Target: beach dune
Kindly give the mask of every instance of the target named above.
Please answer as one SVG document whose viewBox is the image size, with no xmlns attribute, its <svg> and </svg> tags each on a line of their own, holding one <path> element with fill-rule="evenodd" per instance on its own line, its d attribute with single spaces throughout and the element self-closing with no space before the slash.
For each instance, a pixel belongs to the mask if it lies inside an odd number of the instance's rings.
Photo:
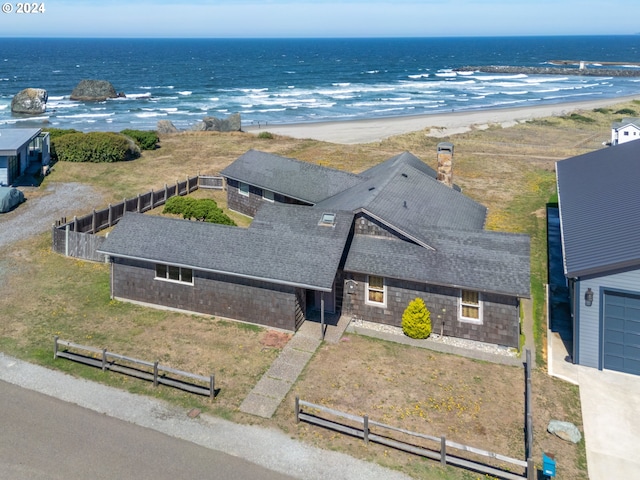
<svg viewBox="0 0 640 480">
<path fill-rule="evenodd" d="M 435 137 L 443 137 L 468 131 L 475 128 L 486 128 L 491 125 L 499 124 L 506 127 L 537 118 L 560 116 L 580 110 L 588 110 L 626 102 L 640 98 L 640 93 L 638 96 L 610 98 L 558 104 L 511 108 L 501 108 L 433 114 L 415 116 L 329 122 L 307 123 L 284 125 L 273 124 L 243 127 L 245 131 L 257 134 L 264 131 L 295 138 L 310 138 L 340 144 L 352 144 L 376 142 L 392 136 L 416 131 L 427 130 L 424 134 Z"/>
</svg>

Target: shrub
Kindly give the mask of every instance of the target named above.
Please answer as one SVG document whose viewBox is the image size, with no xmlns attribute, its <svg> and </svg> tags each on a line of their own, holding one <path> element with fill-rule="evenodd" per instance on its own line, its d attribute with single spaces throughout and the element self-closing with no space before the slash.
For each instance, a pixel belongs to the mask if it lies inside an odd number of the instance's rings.
<svg viewBox="0 0 640 480">
<path fill-rule="evenodd" d="M 87 134 L 81 133 L 72 133 L 61 136 L 54 141 L 56 154 L 58 160 L 63 161 L 75 162 L 108 163 L 130 160 L 138 157 L 140 152 L 135 146 L 131 144 L 128 138 L 120 134 L 111 132 L 92 132 Z"/>
<path fill-rule="evenodd" d="M 214 223 L 235 226 L 235 222 L 222 211 L 214 200 L 210 199 L 195 199 L 191 197 L 174 196 L 166 201 L 163 213 L 182 215 L 184 219 L 192 219 Z"/>
<path fill-rule="evenodd" d="M 576 122 L 583 123 L 593 123 L 596 121 L 593 119 L 579 114 L 573 113 L 568 116 L 569 117 L 563 117 L 565 118 Z"/>
<path fill-rule="evenodd" d="M 632 116 L 636 116 L 636 111 L 630 108 L 625 108 L 615 112 L 615 114 L 626 115 Z"/>
<path fill-rule="evenodd" d="M 49 128 L 43 131 L 49 132 L 50 142 L 50 154 L 52 162 L 57 162 L 58 160 L 56 149 L 56 140 L 64 135 L 75 133 L 82 133 L 74 129 L 65 129 L 53 128 Z"/>
<path fill-rule="evenodd" d="M 143 150 L 154 150 L 159 142 L 159 137 L 155 131 L 147 131 L 128 129 L 126 129 L 121 131 L 122 134 L 127 136 L 133 139 L 138 146 Z"/>
<path fill-rule="evenodd" d="M 261 139 L 273 139 L 274 137 L 272 133 L 267 131 L 266 131 L 258 133 L 258 138 Z"/>
<path fill-rule="evenodd" d="M 593 110 L 594 112 L 599 113 L 606 114 L 610 114 L 611 112 L 611 110 L 607 108 L 597 108 Z"/>
<path fill-rule="evenodd" d="M 402 327 L 404 334 L 411 338 L 418 339 L 425 339 L 431 334 L 432 328 L 429 310 L 427 308 L 424 302 L 421 298 L 416 298 L 412 301 L 411 301 L 405 310 L 402 317 Z"/>
</svg>

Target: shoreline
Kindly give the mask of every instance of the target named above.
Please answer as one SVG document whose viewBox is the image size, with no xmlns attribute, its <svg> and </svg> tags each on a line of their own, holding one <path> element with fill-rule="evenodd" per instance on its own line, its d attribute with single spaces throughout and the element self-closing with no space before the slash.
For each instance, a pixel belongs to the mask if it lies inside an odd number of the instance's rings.
<svg viewBox="0 0 640 480">
<path fill-rule="evenodd" d="M 565 115 L 578 110 L 587 110 L 614 105 L 640 99 L 640 91 L 638 95 L 544 105 L 498 108 L 396 117 L 387 117 L 370 119 L 288 124 L 275 124 L 242 126 L 244 131 L 255 134 L 266 132 L 296 138 L 307 138 L 341 144 L 354 144 L 378 142 L 392 136 L 430 129 L 425 135 L 439 138 L 467 132 L 473 129 L 486 129 L 491 125 L 500 124 L 505 128 L 532 119 Z"/>
</svg>

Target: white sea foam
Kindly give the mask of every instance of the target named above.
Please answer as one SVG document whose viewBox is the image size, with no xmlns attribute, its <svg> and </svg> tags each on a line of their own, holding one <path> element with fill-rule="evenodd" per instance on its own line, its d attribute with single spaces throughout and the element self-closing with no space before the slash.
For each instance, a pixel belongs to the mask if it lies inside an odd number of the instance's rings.
<svg viewBox="0 0 640 480">
<path fill-rule="evenodd" d="M 191 91 L 178 91 L 178 94 L 184 96 L 188 96 L 192 95 L 193 92 Z"/>
<path fill-rule="evenodd" d="M 101 118 L 105 118 L 110 117 L 116 115 L 113 111 L 112 113 L 99 113 L 101 114 L 95 113 L 83 113 L 72 115 L 59 115 L 56 117 L 63 119 L 82 119 Z"/>
<path fill-rule="evenodd" d="M 65 96 L 48 96 L 48 102 L 59 101 L 65 99 Z"/>
</svg>

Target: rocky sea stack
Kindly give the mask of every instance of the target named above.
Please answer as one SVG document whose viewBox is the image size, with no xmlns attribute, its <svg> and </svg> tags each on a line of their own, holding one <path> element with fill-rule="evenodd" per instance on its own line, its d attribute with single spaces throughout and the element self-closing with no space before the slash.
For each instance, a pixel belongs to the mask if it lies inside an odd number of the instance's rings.
<svg viewBox="0 0 640 480">
<path fill-rule="evenodd" d="M 11 111 L 14 113 L 32 115 L 36 115 L 44 113 L 46 110 L 46 103 L 48 99 L 48 95 L 47 90 L 35 88 L 26 88 L 14 96 L 11 103 Z"/>
<path fill-rule="evenodd" d="M 109 98 L 116 98 L 126 96 L 122 93 L 117 93 L 113 85 L 109 81 L 103 80 L 81 80 L 71 93 L 70 98 L 71 100 L 82 101 L 103 101 Z"/>
</svg>

